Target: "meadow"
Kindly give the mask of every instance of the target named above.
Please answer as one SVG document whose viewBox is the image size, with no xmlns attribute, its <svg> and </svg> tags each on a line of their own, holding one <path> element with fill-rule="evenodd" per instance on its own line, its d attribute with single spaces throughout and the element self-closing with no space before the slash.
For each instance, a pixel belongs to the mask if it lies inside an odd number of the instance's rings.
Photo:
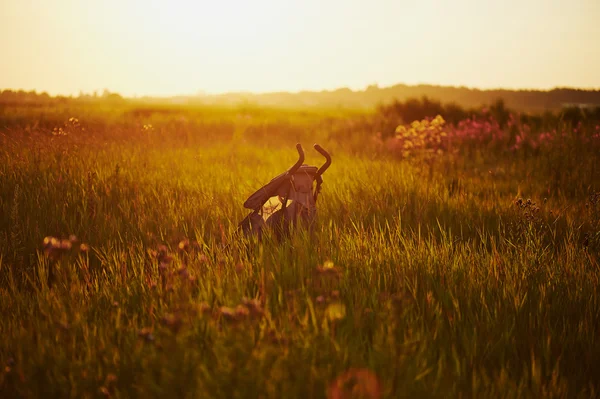
<svg viewBox="0 0 600 399">
<path fill-rule="evenodd" d="M 600 395 L 600 302 L 597 292 L 600 276 L 600 130 L 596 122 L 555 120 L 550 125 L 512 116 L 499 120 L 485 111 L 452 123 L 434 115 L 412 121 L 385 112 L 330 109 L 283 109 L 246 106 L 189 106 L 66 102 L 42 106 L 2 105 L 0 114 L 0 398 L 189 397 L 242 398 L 551 397 L 596 397 Z M 318 223 L 311 235 L 302 230 L 280 243 L 268 236 L 261 242 L 241 237 L 235 230 L 247 213 L 242 204 L 251 193 L 296 162 L 295 143 L 300 142 L 307 151 L 306 163 L 320 165 L 323 159 L 309 148 L 316 142 L 329 150 L 333 158 L 318 203 Z"/>
</svg>

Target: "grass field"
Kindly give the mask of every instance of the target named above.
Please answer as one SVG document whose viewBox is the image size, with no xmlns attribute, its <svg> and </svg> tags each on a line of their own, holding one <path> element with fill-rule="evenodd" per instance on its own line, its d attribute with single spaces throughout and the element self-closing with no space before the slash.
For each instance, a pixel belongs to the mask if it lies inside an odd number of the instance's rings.
<svg viewBox="0 0 600 399">
<path fill-rule="evenodd" d="M 0 354 L 0 397 L 109 397 L 348 398 L 351 388 L 369 397 L 595 397 L 600 395 L 600 302 L 597 291 L 600 280 L 600 159 L 598 149 L 572 132 L 542 149 L 505 151 L 491 145 L 456 146 L 433 157 L 397 156 L 357 122 L 371 116 L 359 112 L 241 108 L 139 108 L 68 104 L 49 108 L 5 107 L 0 113 Z M 312 236 L 302 231 L 280 245 L 268 237 L 262 244 L 239 238 L 234 231 L 246 214 L 244 199 L 296 161 L 295 142 L 303 143 L 309 164 L 319 165 L 323 159 L 309 147 L 317 141 L 334 156 L 318 204 L 318 224 Z M 44 251 L 45 243 L 57 249 Z"/>
</svg>

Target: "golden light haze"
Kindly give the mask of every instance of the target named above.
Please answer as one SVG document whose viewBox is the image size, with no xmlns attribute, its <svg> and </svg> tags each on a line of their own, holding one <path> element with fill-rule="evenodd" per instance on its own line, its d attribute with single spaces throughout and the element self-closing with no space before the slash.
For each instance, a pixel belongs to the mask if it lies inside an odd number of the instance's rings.
<svg viewBox="0 0 600 399">
<path fill-rule="evenodd" d="M 107 88 L 127 96 L 192 94 L 202 91 L 213 93 L 240 91 L 266 92 L 333 89 L 343 87 L 362 89 L 371 84 L 387 85 L 424 83 L 485 88 L 550 88 L 558 86 L 600 88 L 600 0 L 518 0 L 495 1 L 466 0 L 440 1 L 370 0 L 287 0 L 218 1 L 148 0 L 1 0 L 0 5 L 0 88 L 46 91 L 52 94 L 75 94 Z"/>
</svg>

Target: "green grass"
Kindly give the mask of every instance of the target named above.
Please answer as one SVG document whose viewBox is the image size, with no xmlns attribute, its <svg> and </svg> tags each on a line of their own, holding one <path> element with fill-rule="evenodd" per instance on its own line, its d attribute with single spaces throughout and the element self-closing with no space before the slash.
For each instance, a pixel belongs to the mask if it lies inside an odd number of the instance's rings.
<svg viewBox="0 0 600 399">
<path fill-rule="evenodd" d="M 587 201 L 587 194 L 600 190 L 598 172 L 576 167 L 598 163 L 598 156 L 584 150 L 525 157 L 480 152 L 464 157 L 444 156 L 432 163 L 400 161 L 367 152 L 352 157 L 341 142 L 328 141 L 330 132 L 345 116 L 252 110 L 254 118 L 240 131 L 235 110 L 224 111 L 209 124 L 192 110 L 186 122 L 171 116 L 136 119 L 129 113 L 92 109 L 75 110 L 86 130 L 72 129 L 67 136 L 52 136 L 42 127 L 76 112 L 68 109 L 42 114 L 29 110 L 2 132 L 0 156 L 0 363 L 0 397 L 309 397 L 326 397 L 331 382 L 350 368 L 365 368 L 376 374 L 384 397 L 592 397 L 599 395 L 600 321 L 598 241 L 592 236 L 600 232 L 598 203 Z M 268 239 L 260 245 L 237 237 L 234 230 L 246 213 L 241 204 L 251 193 L 294 162 L 297 139 L 307 148 L 316 141 L 333 150 L 333 165 L 327 173 L 318 205 L 319 221 L 312 236 L 301 231 L 282 245 Z M 91 247 L 88 253 L 73 249 L 55 261 L 43 252 L 44 236 L 67 237 L 72 234 Z M 220 307 L 235 308 L 246 299 L 258 299 L 263 314 L 232 320 Z M 533 217 L 514 204 L 517 197 L 530 198 L 541 208 Z M 161 266 L 155 255 L 164 244 L 173 258 Z M 322 158 L 307 149 L 307 164 L 321 164 Z M 188 252 L 178 250 L 178 244 L 187 238 L 192 244 Z M 233 126 L 235 134 L 219 133 L 218 126 Z M 153 132 L 142 132 L 141 125 L 153 123 Z M 86 124 L 86 114 L 98 124 Z"/>
</svg>

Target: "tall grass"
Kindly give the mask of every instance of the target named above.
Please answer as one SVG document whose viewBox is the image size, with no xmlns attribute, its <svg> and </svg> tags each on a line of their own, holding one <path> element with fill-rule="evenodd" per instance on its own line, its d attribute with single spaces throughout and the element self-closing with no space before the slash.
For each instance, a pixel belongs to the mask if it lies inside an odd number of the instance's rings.
<svg viewBox="0 0 600 399">
<path fill-rule="evenodd" d="M 381 153 L 350 153 L 343 142 L 330 140 L 332 130 L 346 125 L 353 115 L 255 110 L 243 115 L 235 110 L 188 114 L 130 113 L 91 108 L 38 114 L 31 110 L 3 131 L 0 158 L 0 337 L 0 397 L 343 397 L 337 384 L 355 377 L 357 387 L 381 397 L 597 397 L 600 378 L 600 303 L 596 292 L 599 283 L 600 211 L 598 170 L 579 170 L 569 165 L 591 165 L 599 159 L 583 146 L 569 153 L 511 154 L 478 147 L 468 154 L 443 154 L 431 161 L 399 160 Z M 281 244 L 268 237 L 261 243 L 239 237 L 234 229 L 247 212 L 241 206 L 248 195 L 296 161 L 292 144 L 299 140 L 307 147 L 316 141 L 332 150 L 334 162 L 327 174 L 318 206 L 318 225 L 312 234 L 302 231 Z M 64 249 L 44 249 L 44 237 L 63 239 Z M 307 164 L 323 162 L 317 153 L 307 152 Z M 51 134 L 59 126 L 67 135 Z M 556 162 L 568 166 L 556 172 Z"/>
</svg>

